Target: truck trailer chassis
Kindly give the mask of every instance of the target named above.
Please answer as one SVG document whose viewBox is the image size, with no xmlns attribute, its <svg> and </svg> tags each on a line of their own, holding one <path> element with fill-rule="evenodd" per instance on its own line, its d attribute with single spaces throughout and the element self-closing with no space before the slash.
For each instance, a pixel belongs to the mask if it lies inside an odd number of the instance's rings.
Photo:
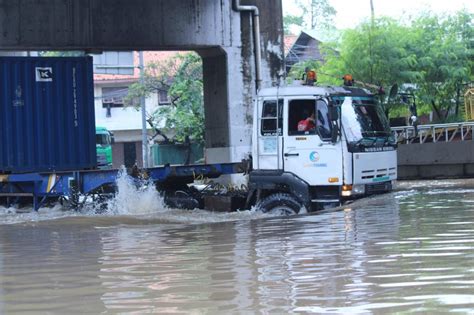
<svg viewBox="0 0 474 315">
<path fill-rule="evenodd" d="M 0 202 L 7 206 L 18 203 L 23 200 L 29 200 L 36 211 L 47 202 L 58 200 L 63 198 L 69 200 L 72 207 L 77 208 L 79 196 L 95 195 L 101 197 L 107 197 L 116 192 L 116 180 L 124 170 L 99 170 L 39 173 L 6 174 L 0 175 Z M 181 190 L 188 184 L 193 183 L 197 177 L 214 178 L 224 175 L 243 173 L 247 171 L 247 163 L 222 163 L 216 164 L 177 166 L 168 165 L 140 170 L 133 170 L 128 173 L 129 178 L 138 185 L 153 182 L 159 190 L 169 194 Z M 174 198 L 170 195 L 169 199 L 175 206 Z"/>
</svg>

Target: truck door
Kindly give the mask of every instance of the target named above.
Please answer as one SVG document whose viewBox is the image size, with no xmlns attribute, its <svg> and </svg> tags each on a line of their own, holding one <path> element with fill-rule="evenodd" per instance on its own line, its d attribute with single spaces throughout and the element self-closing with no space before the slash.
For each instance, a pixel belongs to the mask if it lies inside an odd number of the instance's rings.
<svg viewBox="0 0 474 315">
<path fill-rule="evenodd" d="M 258 165 L 254 165 L 258 169 L 274 170 L 281 169 L 283 164 L 281 156 L 282 154 L 283 116 L 283 99 L 276 100 L 274 97 L 273 99 L 262 99 L 257 102 L 258 123 L 256 132 L 257 134 L 257 147 Z"/>
<path fill-rule="evenodd" d="M 332 125 L 329 116 L 328 105 L 326 101 L 322 99 L 316 100 L 313 98 L 295 98 L 288 100 L 288 109 L 286 119 L 287 126 L 285 132 L 283 153 L 284 167 L 284 171 L 293 173 L 311 185 L 342 185 L 342 148 L 340 139 L 335 145 L 331 141 Z"/>
</svg>

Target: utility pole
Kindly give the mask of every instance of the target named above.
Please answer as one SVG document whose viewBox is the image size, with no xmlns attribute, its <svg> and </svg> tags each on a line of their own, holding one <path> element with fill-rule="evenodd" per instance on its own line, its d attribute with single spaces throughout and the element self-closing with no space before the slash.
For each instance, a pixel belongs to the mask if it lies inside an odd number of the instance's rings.
<svg viewBox="0 0 474 315">
<path fill-rule="evenodd" d="M 373 0 L 370 0 L 371 14 L 371 18 L 372 28 L 374 25 L 374 20 L 375 16 L 374 7 Z"/>
<path fill-rule="evenodd" d="M 375 19 L 374 7 L 373 0 L 370 0 L 371 16 L 371 22 L 369 34 L 369 54 L 371 62 L 370 63 L 370 83 L 374 83 L 373 80 L 373 49 L 372 45 L 373 45 L 372 41 L 373 41 L 372 35 L 374 27 Z"/>
<path fill-rule="evenodd" d="M 146 110 L 145 97 L 141 95 L 140 100 L 142 119 L 142 142 L 143 168 L 145 168 L 149 166 L 148 161 L 148 138 L 147 131 Z M 139 51 L 139 56 L 140 80 L 140 82 L 143 87 L 144 81 L 144 62 L 143 51 Z"/>
</svg>

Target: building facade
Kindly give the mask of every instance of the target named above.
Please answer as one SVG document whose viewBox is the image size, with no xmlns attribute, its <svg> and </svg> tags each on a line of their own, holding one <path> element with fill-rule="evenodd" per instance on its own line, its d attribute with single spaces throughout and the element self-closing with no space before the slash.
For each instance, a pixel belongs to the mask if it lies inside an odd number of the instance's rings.
<svg viewBox="0 0 474 315">
<path fill-rule="evenodd" d="M 123 165 L 130 167 L 136 164 L 141 168 L 143 164 L 142 125 L 142 114 L 139 107 L 127 106 L 124 101 L 131 85 L 139 81 L 140 77 L 139 52 L 106 52 L 100 55 L 94 55 L 94 85 L 96 126 L 105 127 L 114 134 L 115 142 L 113 146 L 113 167 L 117 168 Z M 169 98 L 166 91 L 161 91 L 157 93 L 152 93 L 145 101 L 147 116 L 154 112 L 158 106 L 166 106 L 170 104 Z M 144 52 L 144 64 L 161 62 L 176 55 L 177 52 L 151 52 Z M 148 124 L 148 134 L 152 133 Z"/>
</svg>

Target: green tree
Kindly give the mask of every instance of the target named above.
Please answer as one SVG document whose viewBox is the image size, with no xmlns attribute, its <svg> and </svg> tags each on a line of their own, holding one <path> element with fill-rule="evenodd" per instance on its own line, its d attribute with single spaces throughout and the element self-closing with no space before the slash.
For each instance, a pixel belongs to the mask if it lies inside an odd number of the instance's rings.
<svg viewBox="0 0 474 315">
<path fill-rule="evenodd" d="M 373 21 L 365 21 L 355 28 L 344 31 L 340 44 L 328 43 L 323 46 L 326 61 L 321 68 L 320 83 L 341 84 L 343 74 L 352 74 L 355 80 L 383 88 L 387 91 L 395 83 L 400 84 L 414 82 L 420 75 L 415 69 L 417 59 L 415 54 L 408 49 L 408 43 L 412 42 L 410 30 L 405 26 L 390 18 L 380 18 Z M 396 104 L 385 103 L 385 111 L 388 115 Z"/>
<path fill-rule="evenodd" d="M 413 82 L 419 74 L 412 70 L 416 64 L 416 55 L 407 49 L 407 45 L 411 41 L 409 28 L 401 25 L 394 20 L 387 18 L 381 18 L 374 21 L 374 27 L 372 27 L 370 22 L 365 22 L 354 29 L 346 30 L 343 35 L 341 43 L 337 48 L 337 52 L 328 50 L 326 44 L 327 60 L 322 71 L 336 77 L 340 77 L 345 73 L 350 73 L 357 80 L 376 85 L 388 86 L 397 83 L 402 83 Z"/>
<path fill-rule="evenodd" d="M 83 56 L 86 54 L 82 51 L 40 51 L 39 54 L 40 56 L 45 57 L 78 57 Z"/>
<path fill-rule="evenodd" d="M 293 15 L 285 15 L 283 18 L 284 34 L 291 34 L 291 26 L 295 25 L 301 27 L 303 26 L 303 16 Z"/>
<path fill-rule="evenodd" d="M 417 96 L 420 113 L 435 111 L 442 120 L 448 119 L 448 113 L 458 114 L 460 108 L 463 85 L 471 79 L 473 66 L 472 55 L 472 14 L 463 11 L 451 16 L 441 17 L 430 13 L 426 13 L 405 23 L 384 17 L 376 19 L 372 22 L 366 21 L 354 29 L 344 31 L 340 43 L 332 43 L 325 51 L 326 62 L 321 66 L 319 82 L 334 83 L 335 78 L 339 78 L 345 73 L 351 73 L 356 80 L 383 87 L 387 90 L 396 83 L 400 86 L 409 83 L 414 87 Z M 386 111 L 396 108 L 398 104 L 391 104 Z"/>
<path fill-rule="evenodd" d="M 416 67 L 422 77 L 416 82 L 418 87 L 417 94 L 422 103 L 433 110 L 441 121 L 460 119 L 461 98 L 465 84 L 472 80 L 473 70 L 473 52 L 472 41 L 474 37 L 472 22 L 474 15 L 463 10 L 451 16 L 439 16 L 426 13 L 414 21 L 412 31 L 417 37 L 411 48 L 419 58 Z"/>
<path fill-rule="evenodd" d="M 335 17 L 336 11 L 329 3 L 328 0 L 292 0 L 292 4 L 294 7 L 299 9 L 300 13 L 298 14 L 284 16 L 284 31 L 288 34 L 291 26 L 293 25 L 312 30 L 317 30 L 320 32 L 326 32 L 335 29 L 333 22 L 333 18 Z"/>
<path fill-rule="evenodd" d="M 288 76 L 292 79 L 301 80 L 307 69 L 316 71 L 319 75 L 319 71 L 321 67 L 321 63 L 319 61 L 315 60 L 307 60 L 309 61 L 300 62 L 293 65 Z M 318 80 L 319 80 L 319 76 L 318 76 Z"/>
<path fill-rule="evenodd" d="M 154 112 L 149 114 L 147 120 L 151 127 L 161 133 L 160 129 L 173 130 L 175 135 L 173 140 L 177 142 L 186 142 L 189 140 L 200 143 L 204 143 L 204 119 L 203 96 L 202 61 L 200 57 L 194 53 L 189 53 L 185 54 L 179 54 L 165 61 L 156 63 L 150 63 L 146 65 L 143 83 L 139 82 L 135 83 L 129 88 L 129 92 L 125 101 L 127 105 L 138 107 L 137 99 L 142 96 L 147 97 L 151 94 L 161 91 L 167 91 L 171 101 L 171 106 L 160 106 Z"/>
<path fill-rule="evenodd" d="M 327 0 L 297 0 L 298 5 L 302 10 L 305 23 L 304 24 L 307 28 L 320 30 L 333 28 L 333 20 L 336 14 L 335 8 L 331 6 Z"/>
</svg>

